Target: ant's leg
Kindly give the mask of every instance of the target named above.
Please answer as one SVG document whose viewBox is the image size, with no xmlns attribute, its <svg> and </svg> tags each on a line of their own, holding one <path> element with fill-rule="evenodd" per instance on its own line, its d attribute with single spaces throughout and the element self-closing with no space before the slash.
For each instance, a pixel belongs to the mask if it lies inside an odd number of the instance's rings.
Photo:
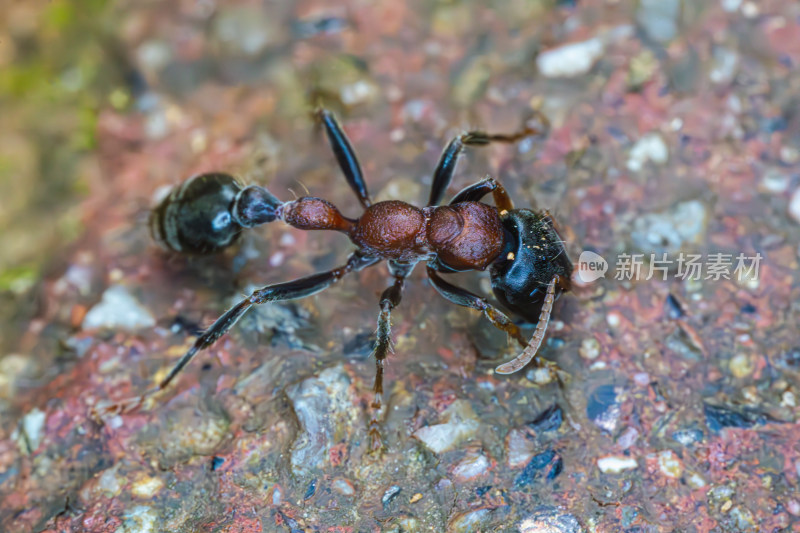
<svg viewBox="0 0 800 533">
<path fill-rule="evenodd" d="M 492 192 L 495 203 L 500 212 L 513 210 L 513 202 L 506 191 L 501 184 L 488 175 L 485 179 L 467 187 L 455 195 L 449 204 L 451 205 L 462 202 L 475 201 L 480 201 L 487 193 Z"/>
<path fill-rule="evenodd" d="M 513 360 L 497 367 L 495 371 L 499 374 L 508 374 L 516 372 L 533 360 L 537 367 L 548 369 L 551 376 L 556 378 L 563 386 L 561 378 L 557 372 L 559 367 L 554 363 L 535 356 L 541 346 L 549 321 L 554 299 L 554 290 L 559 281 L 558 277 L 554 278 L 548 286 L 546 297 L 533 338 L 529 341 L 525 340 L 518 328 L 514 325 L 506 315 L 492 306 L 484 299 L 477 296 L 466 290 L 446 282 L 429 266 L 427 270 L 430 279 L 437 291 L 448 300 L 459 305 L 481 310 L 494 326 L 506 332 L 513 337 L 526 349 Z"/>
<path fill-rule="evenodd" d="M 264 287 L 255 291 L 248 297 L 239 302 L 221 316 L 197 339 L 192 347 L 187 351 L 164 379 L 158 385 L 157 391 L 166 388 L 170 383 L 198 352 L 210 346 L 230 329 L 251 306 L 273 301 L 289 300 L 301 298 L 315 294 L 327 288 L 348 273 L 359 271 L 380 261 L 378 258 L 361 255 L 357 252 L 352 254 L 344 266 L 325 272 L 316 274 L 296 280 Z"/>
<path fill-rule="evenodd" d="M 496 327 L 515 339 L 523 347 L 527 346 L 528 342 L 522 334 L 518 327 L 502 312 L 490 304 L 487 300 L 476 295 L 465 289 L 456 286 L 446 281 L 432 268 L 428 266 L 427 271 L 428 276 L 434 287 L 442 296 L 451 302 L 461 306 L 472 308 L 483 312 L 487 319 Z"/>
<path fill-rule="evenodd" d="M 403 263 L 392 260 L 389 264 L 390 272 L 395 280 L 393 285 L 383 291 L 380 301 L 380 311 L 377 328 L 377 337 L 374 352 L 376 363 L 376 373 L 373 390 L 375 395 L 371 406 L 373 410 L 370 422 L 369 434 L 370 438 L 370 452 L 377 452 L 383 447 L 377 417 L 382 405 L 384 362 L 391 348 L 391 311 L 400 303 L 405 279 L 412 271 L 416 263 Z"/>
<path fill-rule="evenodd" d="M 455 195 L 450 202 L 450 205 L 465 202 L 475 202 L 479 201 L 488 194 L 496 189 L 498 185 L 494 178 L 487 176 L 487 177 L 465 188 Z"/>
<path fill-rule="evenodd" d="M 328 140 L 340 167 L 349 185 L 358 197 L 361 204 L 364 208 L 370 207 L 371 203 L 361 168 L 354 150 L 343 130 L 333 114 L 324 108 L 319 108 L 316 112 L 316 116 L 322 123 Z"/>
<path fill-rule="evenodd" d="M 231 328 L 251 306 L 267 302 L 296 299 L 312 295 L 327 288 L 348 273 L 356 272 L 377 263 L 382 259 L 362 255 L 358 252 L 352 253 L 344 266 L 296 280 L 264 287 L 255 291 L 248 297 L 239 302 L 221 316 L 202 334 L 198 337 L 194 344 L 181 358 L 164 379 L 154 388 L 147 391 L 137 398 L 131 398 L 94 410 L 96 415 L 117 414 L 139 408 L 146 398 L 165 389 L 198 352 L 210 346 Z"/>
<path fill-rule="evenodd" d="M 480 131 L 469 131 L 452 139 L 441 155 L 433 176 L 433 181 L 429 198 L 428 206 L 438 205 L 451 181 L 455 171 L 458 157 L 466 146 L 484 146 L 493 142 L 512 143 L 518 142 L 529 136 L 545 133 L 549 128 L 549 122 L 544 115 L 537 113 L 535 117 L 539 119 L 539 126 L 533 124 L 535 120 L 526 120 L 525 127 L 518 132 L 510 134 L 491 134 Z M 506 208 L 498 206 L 501 210 Z"/>
</svg>

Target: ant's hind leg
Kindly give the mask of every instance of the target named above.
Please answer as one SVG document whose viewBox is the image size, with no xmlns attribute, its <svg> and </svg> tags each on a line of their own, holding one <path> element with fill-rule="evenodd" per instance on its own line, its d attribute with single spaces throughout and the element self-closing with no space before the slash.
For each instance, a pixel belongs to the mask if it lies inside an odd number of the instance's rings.
<svg viewBox="0 0 800 533">
<path fill-rule="evenodd" d="M 315 114 L 317 118 L 322 124 L 331 147 L 339 165 L 350 187 L 356 194 L 361 204 L 365 208 L 369 207 L 371 203 L 361 167 L 352 145 L 334 115 L 329 111 L 323 108 L 318 108 Z"/>
<path fill-rule="evenodd" d="M 199 336 L 193 345 L 174 366 L 165 378 L 158 383 L 157 387 L 146 392 L 140 398 L 119 403 L 122 411 L 138 407 L 147 396 L 163 391 L 193 358 L 197 353 L 213 344 L 233 327 L 236 322 L 253 306 L 268 302 L 297 299 L 313 295 L 329 287 L 347 274 L 359 271 L 380 261 L 379 258 L 361 255 L 357 252 L 352 254 L 344 266 L 296 280 L 263 287 L 237 303 L 222 315 L 203 333 Z"/>
<path fill-rule="evenodd" d="M 415 263 L 403 263 L 392 261 L 389 266 L 391 273 L 395 279 L 394 284 L 382 293 L 380 301 L 380 311 L 377 328 L 377 335 L 374 352 L 376 364 L 376 372 L 373 390 L 374 396 L 369 432 L 370 442 L 370 452 L 375 453 L 380 451 L 383 447 L 379 429 L 378 414 L 382 406 L 384 362 L 391 348 L 391 312 L 400 303 L 405 279 L 412 271 Z"/>
</svg>

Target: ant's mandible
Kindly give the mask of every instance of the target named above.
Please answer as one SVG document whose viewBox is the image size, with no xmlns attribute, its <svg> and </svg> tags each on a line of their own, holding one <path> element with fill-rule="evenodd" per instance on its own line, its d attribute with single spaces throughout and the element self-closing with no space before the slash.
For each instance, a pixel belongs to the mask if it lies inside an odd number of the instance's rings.
<svg viewBox="0 0 800 533">
<path fill-rule="evenodd" d="M 296 299 L 312 295 L 327 288 L 346 275 L 387 260 L 393 283 L 381 296 L 374 353 L 376 362 L 373 415 L 369 430 L 373 450 L 382 447 L 376 415 L 381 406 L 384 361 L 391 348 L 390 313 L 400 303 L 404 281 L 419 261 L 424 261 L 431 284 L 448 301 L 481 311 L 492 325 L 506 332 L 525 348 L 515 359 L 496 367 L 497 374 L 516 373 L 534 359 L 538 366 L 552 365 L 535 355 L 542 344 L 555 299 L 569 289 L 573 267 L 549 213 L 515 208 L 507 192 L 490 176 L 462 190 L 446 205 L 439 205 L 454 173 L 458 157 L 466 146 L 479 146 L 497 142 L 511 143 L 541 132 L 531 125 L 512 135 L 493 135 L 473 130 L 455 137 L 445 148 L 436 167 L 427 207 L 420 208 L 398 200 L 371 203 L 359 162 L 349 140 L 331 112 L 319 108 L 315 117 L 321 122 L 343 174 L 365 210 L 357 220 L 344 217 L 333 204 L 323 199 L 308 196 L 284 203 L 265 188 L 253 185 L 244 188 L 230 175 L 216 172 L 197 175 L 175 188 L 151 213 L 149 224 L 154 239 L 169 250 L 189 254 L 206 254 L 219 251 L 235 242 L 242 229 L 278 220 L 301 230 L 334 230 L 346 234 L 357 248 L 343 266 L 303 278 L 260 288 L 225 312 L 196 341 L 153 392 L 165 389 L 199 351 L 208 347 L 228 331 L 251 306 L 267 302 Z M 509 317 L 483 298 L 448 282 L 440 274 L 489 268 L 492 290 L 503 306 L 518 316 L 537 325 L 531 339 L 527 341 Z M 493 194 L 494 206 L 480 202 L 489 192 Z"/>
</svg>

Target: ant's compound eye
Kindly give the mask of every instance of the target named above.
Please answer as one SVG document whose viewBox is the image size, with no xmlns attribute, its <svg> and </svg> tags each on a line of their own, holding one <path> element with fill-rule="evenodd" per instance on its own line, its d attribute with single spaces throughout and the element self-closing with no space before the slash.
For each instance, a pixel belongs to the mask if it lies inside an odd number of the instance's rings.
<svg viewBox="0 0 800 533">
<path fill-rule="evenodd" d="M 556 277 L 569 281 L 573 267 L 572 263 L 568 257 L 562 241 L 548 220 L 547 215 L 526 209 L 519 209 L 507 212 L 502 218 L 506 236 L 505 248 L 490 269 L 493 292 L 500 302 L 510 310 L 533 323 L 537 323 L 549 283 Z M 559 287 L 556 295 L 565 288 Z"/>
<path fill-rule="evenodd" d="M 177 252 L 192 254 L 206 254 L 219 251 L 232 244 L 237 238 L 241 230 L 241 225 L 233 219 L 231 209 L 241 187 L 231 175 L 219 173 L 208 173 L 193 177 L 174 189 L 151 212 L 149 223 L 152 237 L 163 246 Z"/>
</svg>

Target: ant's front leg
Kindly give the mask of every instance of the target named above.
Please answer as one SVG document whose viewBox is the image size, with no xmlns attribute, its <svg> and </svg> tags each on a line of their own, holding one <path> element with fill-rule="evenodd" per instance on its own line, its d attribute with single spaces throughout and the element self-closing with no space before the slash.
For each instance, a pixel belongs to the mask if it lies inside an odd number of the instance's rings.
<svg viewBox="0 0 800 533">
<path fill-rule="evenodd" d="M 485 179 L 467 187 L 455 195 L 449 205 L 471 201 L 475 202 L 479 201 L 487 194 L 491 192 L 497 208 L 501 213 L 514 210 L 513 202 L 508 194 L 502 185 L 489 175 Z"/>
<path fill-rule="evenodd" d="M 380 303 L 380 311 L 377 328 L 377 335 L 374 352 L 376 364 L 376 373 L 373 390 L 374 396 L 369 432 L 370 440 L 370 452 L 375 453 L 383 449 L 383 444 L 380 434 L 378 416 L 382 406 L 384 361 L 392 348 L 391 341 L 391 312 L 400 303 L 405 279 L 412 271 L 416 263 L 404 263 L 390 260 L 389 269 L 395 279 L 394 284 L 382 293 Z"/>
<path fill-rule="evenodd" d="M 470 131 L 453 138 L 442 153 L 433 175 L 433 181 L 427 206 L 439 205 L 443 196 L 453 177 L 459 156 L 466 146 L 484 146 L 495 142 L 510 143 L 518 142 L 529 136 L 546 134 L 550 127 L 549 120 L 542 114 L 536 111 L 533 118 L 525 121 L 525 125 L 520 131 L 510 134 L 491 134 L 481 131 Z M 499 209 L 505 209 L 498 204 Z"/>
<path fill-rule="evenodd" d="M 481 311 L 492 324 L 495 327 L 505 332 L 519 343 L 523 347 L 527 346 L 528 342 L 522 334 L 519 328 L 501 311 L 492 305 L 484 298 L 482 298 L 463 288 L 456 286 L 444 280 L 430 265 L 427 269 L 428 276 L 432 284 L 439 294 L 449 301 L 458 305 L 475 309 Z"/>
<path fill-rule="evenodd" d="M 559 283 L 559 276 L 555 277 L 548 286 L 545 299 L 535 332 L 530 341 L 526 340 L 519 329 L 506 315 L 490 304 L 484 299 L 464 289 L 451 284 L 442 279 L 433 268 L 428 267 L 427 272 L 432 283 L 438 292 L 444 297 L 455 304 L 480 310 L 494 326 L 506 332 L 524 347 L 523 351 L 511 361 L 498 366 L 494 371 L 499 374 L 510 374 L 520 370 L 533 360 L 536 367 L 547 369 L 551 377 L 556 379 L 562 387 L 563 382 L 558 372 L 559 368 L 554 362 L 548 361 L 536 354 L 542 344 L 553 307 L 555 286 Z"/>
<path fill-rule="evenodd" d="M 322 124 L 331 147 L 339 165 L 350 187 L 356 194 L 361 204 L 365 209 L 371 205 L 367 188 L 359 162 L 354 150 L 348 138 L 333 114 L 324 108 L 319 108 L 315 113 L 316 117 Z"/>
</svg>

